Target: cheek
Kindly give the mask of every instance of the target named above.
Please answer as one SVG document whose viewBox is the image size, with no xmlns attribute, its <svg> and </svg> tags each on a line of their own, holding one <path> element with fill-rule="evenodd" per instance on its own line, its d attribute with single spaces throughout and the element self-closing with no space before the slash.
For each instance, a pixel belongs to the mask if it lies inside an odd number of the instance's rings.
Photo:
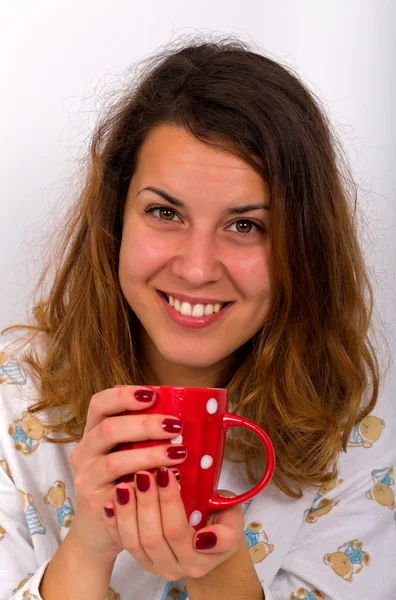
<svg viewBox="0 0 396 600">
<path fill-rule="evenodd" d="M 146 231 L 141 231 L 137 228 L 125 228 L 122 238 L 120 250 L 119 265 L 119 272 L 120 278 L 137 279 L 155 272 L 166 262 L 168 253 L 166 248 L 166 244 L 155 236 L 151 235 Z"/>
<path fill-rule="evenodd" d="M 245 254 L 242 261 L 240 256 L 238 260 L 233 261 L 232 271 L 234 279 L 246 297 L 255 298 L 253 297 L 261 298 L 268 295 L 268 292 L 272 289 L 273 285 L 272 269 L 270 257 L 270 253 L 266 251 L 258 253 L 250 255 Z"/>
</svg>

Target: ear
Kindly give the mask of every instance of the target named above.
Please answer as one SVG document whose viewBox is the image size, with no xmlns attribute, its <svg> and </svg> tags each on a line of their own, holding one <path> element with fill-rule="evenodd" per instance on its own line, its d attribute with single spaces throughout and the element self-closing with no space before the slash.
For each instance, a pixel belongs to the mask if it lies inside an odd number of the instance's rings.
<svg viewBox="0 0 396 600">
<path fill-rule="evenodd" d="M 50 504 L 50 499 L 48 495 L 47 494 L 44 498 L 45 505 L 46 504 Z"/>
<path fill-rule="evenodd" d="M 326 554 L 324 557 L 324 562 L 327 564 L 331 564 L 331 554 Z"/>
</svg>

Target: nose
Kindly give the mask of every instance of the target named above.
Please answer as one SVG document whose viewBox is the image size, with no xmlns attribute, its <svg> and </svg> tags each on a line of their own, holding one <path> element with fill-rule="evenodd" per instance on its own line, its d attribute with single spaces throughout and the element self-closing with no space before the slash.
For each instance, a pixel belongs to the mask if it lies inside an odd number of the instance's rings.
<svg viewBox="0 0 396 600">
<path fill-rule="evenodd" d="M 216 247 L 216 240 L 211 232 L 202 232 L 202 230 L 189 231 L 188 236 L 184 237 L 173 261 L 173 271 L 176 276 L 181 278 L 193 286 L 200 286 L 219 280 L 223 273 L 223 267 L 218 255 Z"/>
</svg>

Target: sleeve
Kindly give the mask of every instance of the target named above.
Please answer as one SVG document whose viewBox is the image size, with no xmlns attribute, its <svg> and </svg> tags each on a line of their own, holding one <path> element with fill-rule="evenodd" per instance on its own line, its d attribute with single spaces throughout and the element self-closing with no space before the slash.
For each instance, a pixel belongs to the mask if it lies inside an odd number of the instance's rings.
<svg viewBox="0 0 396 600">
<path fill-rule="evenodd" d="M 396 444 L 394 440 L 395 422 L 393 408 L 386 415 L 379 413 L 371 414 L 353 431 L 347 451 L 340 462 L 339 477 L 329 484 L 320 488 L 310 507 L 305 509 L 302 516 L 302 523 L 288 551 L 284 556 L 279 569 L 267 588 L 263 585 L 266 600 L 363 600 L 394 597 L 396 586 L 396 536 L 395 487 Z"/>
<path fill-rule="evenodd" d="M 49 560 L 38 566 L 26 519 L 19 500 L 18 491 L 10 476 L 6 472 L 3 465 L 6 461 L 2 460 L 2 469 L 0 466 L 0 562 L 1 566 L 0 573 L 0 600 L 28 600 L 42 600 L 38 589 Z"/>
</svg>

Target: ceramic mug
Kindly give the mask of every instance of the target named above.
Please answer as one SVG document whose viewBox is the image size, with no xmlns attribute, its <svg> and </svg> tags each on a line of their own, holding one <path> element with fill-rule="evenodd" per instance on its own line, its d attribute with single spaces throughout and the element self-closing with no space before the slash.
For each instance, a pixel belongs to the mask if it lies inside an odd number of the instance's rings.
<svg viewBox="0 0 396 600">
<path fill-rule="evenodd" d="M 156 399 L 150 407 L 139 411 L 127 411 L 121 414 L 137 414 L 146 413 L 170 415 L 177 417 L 183 422 L 182 434 L 171 440 L 170 444 L 183 444 L 187 449 L 186 460 L 174 466 L 180 471 L 179 485 L 188 521 L 196 530 L 205 526 L 210 513 L 225 509 L 247 501 L 256 495 L 270 482 L 275 466 L 275 454 L 271 441 L 265 432 L 253 422 L 245 418 L 228 413 L 228 390 L 221 388 L 208 388 L 161 386 L 145 386 L 155 391 Z M 225 497 L 216 492 L 222 466 L 226 431 L 235 426 L 248 428 L 259 436 L 266 450 L 266 469 L 261 479 L 251 490 L 233 497 Z M 149 440 L 142 442 L 128 442 L 119 444 L 113 451 L 135 449 L 165 444 L 164 440 Z M 118 481 L 130 482 L 135 477 L 133 473 L 121 477 Z M 152 472 L 157 469 L 148 469 Z"/>
</svg>

